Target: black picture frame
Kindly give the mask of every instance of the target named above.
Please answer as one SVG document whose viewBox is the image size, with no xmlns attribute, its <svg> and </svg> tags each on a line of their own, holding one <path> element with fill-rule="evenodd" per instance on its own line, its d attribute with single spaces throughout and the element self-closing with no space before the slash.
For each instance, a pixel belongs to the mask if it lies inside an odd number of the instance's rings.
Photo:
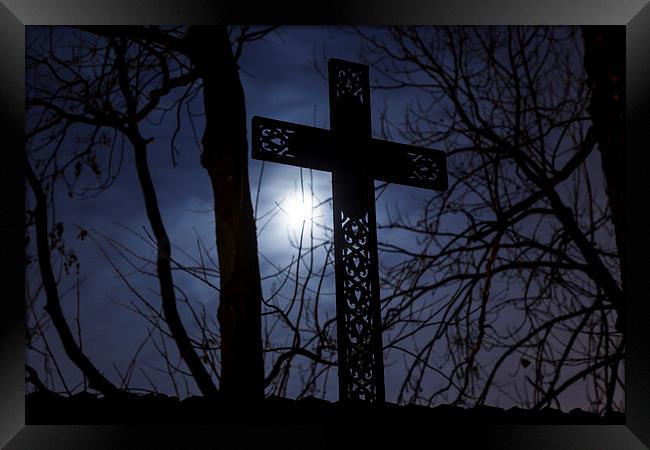
<svg viewBox="0 0 650 450">
<path fill-rule="evenodd" d="M 626 269 L 627 301 L 626 414 L 626 424 L 602 426 L 589 425 L 499 426 L 468 430 L 458 427 L 415 426 L 411 429 L 383 427 L 380 431 L 385 445 L 419 436 L 432 448 L 442 439 L 463 448 L 468 440 L 481 445 L 467 448 L 532 449 L 641 449 L 650 447 L 650 341 L 646 323 L 650 303 L 646 297 L 649 277 L 645 274 L 645 262 L 650 252 L 648 241 L 650 203 L 646 196 L 650 182 L 648 174 L 650 109 L 650 9 L 647 0 L 576 0 L 569 2 L 558 0 L 500 0 L 496 1 L 466 0 L 427 1 L 423 0 L 328 1 L 318 5 L 310 2 L 281 6 L 272 1 L 253 5 L 249 3 L 200 0 L 57 0 L 3 0 L 0 4 L 0 140 L 3 158 L 0 162 L 0 179 L 3 184 L 0 205 L 0 233 L 2 244 L 0 277 L 5 288 L 0 313 L 0 445 L 8 449 L 87 449 L 160 448 L 237 447 L 250 448 L 253 442 L 264 442 L 266 446 L 330 447 L 338 443 L 343 430 L 330 430 L 320 425 L 293 427 L 232 425 L 228 426 L 25 426 L 24 343 L 24 249 L 23 243 L 24 184 L 22 172 L 24 139 L 24 59 L 25 25 L 261 23 L 310 24 L 355 23 L 373 25 L 404 24 L 525 24 L 618 25 L 626 27 L 626 203 L 626 251 L 630 261 Z M 354 434 L 359 428 L 351 424 L 346 442 L 366 440 L 364 436 Z"/>
</svg>

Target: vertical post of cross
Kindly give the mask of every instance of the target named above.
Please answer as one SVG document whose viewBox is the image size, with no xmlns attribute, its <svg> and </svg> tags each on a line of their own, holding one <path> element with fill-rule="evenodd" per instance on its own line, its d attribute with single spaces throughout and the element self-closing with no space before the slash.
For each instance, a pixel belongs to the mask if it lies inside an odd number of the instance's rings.
<svg viewBox="0 0 650 450">
<path fill-rule="evenodd" d="M 339 387 L 339 398 L 343 400 L 361 400 L 380 403 L 385 401 L 383 363 L 383 353 L 375 211 L 374 182 L 365 150 L 371 137 L 371 123 L 368 66 L 330 58 L 328 63 L 329 87 L 330 126 L 336 138 L 335 159 L 341 162 L 332 173 L 335 256 Z"/>
<path fill-rule="evenodd" d="M 396 143 L 372 138 L 371 126 L 368 66 L 332 58 L 328 64 L 331 131 L 255 116 L 252 121 L 252 158 L 301 167 L 332 172 L 334 248 L 335 260 L 339 388 L 339 399 L 344 400 L 358 400 L 381 403 L 385 401 L 382 332 L 376 227 L 374 179 L 411 186 L 442 191 L 448 188 L 446 154 L 442 151 Z"/>
</svg>

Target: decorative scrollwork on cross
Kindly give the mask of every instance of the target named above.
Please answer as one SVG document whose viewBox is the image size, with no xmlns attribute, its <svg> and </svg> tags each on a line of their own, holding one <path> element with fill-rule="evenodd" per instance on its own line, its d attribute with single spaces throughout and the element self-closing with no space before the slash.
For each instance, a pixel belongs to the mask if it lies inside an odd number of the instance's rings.
<svg viewBox="0 0 650 450">
<path fill-rule="evenodd" d="M 368 214 L 359 219 L 348 218 L 341 210 L 340 225 L 342 230 L 344 246 L 340 251 L 344 275 L 342 284 L 345 303 L 345 322 L 346 336 L 350 343 L 346 347 L 346 359 L 348 363 L 349 373 L 351 379 L 348 388 L 348 397 L 353 398 L 372 401 L 376 399 L 376 387 L 374 382 L 375 354 L 372 345 L 372 334 L 373 326 L 370 309 L 373 296 L 371 282 L 371 249 L 369 243 L 369 235 Z"/>
<path fill-rule="evenodd" d="M 292 158 L 296 156 L 292 153 L 289 145 L 291 136 L 295 134 L 295 130 L 290 129 L 277 126 L 271 126 L 264 123 L 258 124 L 257 136 L 259 140 L 258 147 L 261 151 L 281 156 Z"/>
<path fill-rule="evenodd" d="M 412 170 L 409 174 L 409 179 L 420 181 L 427 181 L 432 182 L 438 180 L 440 176 L 440 168 L 437 162 L 433 159 L 427 156 L 421 154 L 408 152 L 407 154 L 411 160 L 412 166 Z"/>
<path fill-rule="evenodd" d="M 337 322 L 339 365 L 339 392 L 341 400 L 360 400 L 370 402 L 385 402 L 381 313 L 373 179 L 442 191 L 447 189 L 446 155 L 442 151 L 372 139 L 371 124 L 369 70 L 367 65 L 332 58 L 328 62 L 330 118 L 331 131 L 259 117 L 253 117 L 251 153 L 254 159 L 331 172 L 333 193 Z"/>
<path fill-rule="evenodd" d="M 352 68 L 344 67 L 337 67 L 336 73 L 335 88 L 336 97 L 344 97 L 353 98 L 363 105 L 364 102 L 362 76 L 361 72 Z"/>
</svg>

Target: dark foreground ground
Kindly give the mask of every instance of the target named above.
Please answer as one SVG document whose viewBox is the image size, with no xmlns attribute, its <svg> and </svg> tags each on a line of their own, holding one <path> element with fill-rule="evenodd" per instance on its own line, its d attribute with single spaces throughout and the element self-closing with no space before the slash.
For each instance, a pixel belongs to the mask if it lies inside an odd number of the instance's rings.
<svg viewBox="0 0 650 450">
<path fill-rule="evenodd" d="M 38 393 L 26 395 L 25 423 L 29 425 L 94 424 L 189 424 L 242 423 L 287 424 L 330 423 L 369 420 L 376 424 L 387 423 L 393 424 L 418 422 L 435 423 L 474 423 L 484 425 L 560 424 L 565 425 L 625 425 L 625 414 L 617 413 L 605 417 L 578 409 L 567 412 L 549 408 L 536 411 L 515 408 L 507 409 L 485 406 L 468 409 L 447 405 L 443 405 L 431 408 L 413 405 L 398 406 L 389 402 L 383 406 L 334 402 L 308 397 L 297 401 L 278 397 L 270 397 L 255 405 L 227 405 L 217 400 L 209 400 L 202 397 L 190 397 L 183 400 L 163 395 L 130 396 L 126 398 L 108 398 L 82 393 L 69 397 Z"/>
</svg>

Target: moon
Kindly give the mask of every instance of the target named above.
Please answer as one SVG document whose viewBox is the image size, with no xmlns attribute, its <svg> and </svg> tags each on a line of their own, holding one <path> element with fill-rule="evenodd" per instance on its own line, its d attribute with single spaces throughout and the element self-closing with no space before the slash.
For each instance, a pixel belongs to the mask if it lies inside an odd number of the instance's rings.
<svg viewBox="0 0 650 450">
<path fill-rule="evenodd" d="M 305 196 L 290 194 L 282 204 L 282 208 L 286 214 L 288 223 L 293 227 L 301 227 L 305 221 L 313 220 L 313 205 L 310 196 Z"/>
</svg>

